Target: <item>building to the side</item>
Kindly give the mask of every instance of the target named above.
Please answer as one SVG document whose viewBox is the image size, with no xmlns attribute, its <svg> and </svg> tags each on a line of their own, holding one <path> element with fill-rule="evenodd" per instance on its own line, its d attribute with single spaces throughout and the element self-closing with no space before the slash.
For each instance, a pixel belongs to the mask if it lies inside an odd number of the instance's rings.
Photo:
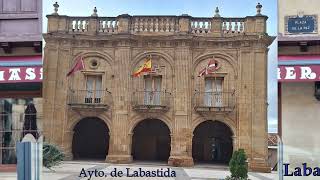
<svg viewBox="0 0 320 180">
<path fill-rule="evenodd" d="M 212 163 L 228 163 L 233 151 L 242 148 L 247 153 L 250 170 L 270 172 L 268 164 L 267 123 L 267 61 L 268 47 L 274 39 L 266 33 L 267 16 L 261 14 L 261 4 L 257 5 L 257 15 L 242 17 L 221 17 L 217 8 L 213 17 L 193 17 L 188 15 L 174 16 L 133 16 L 125 14 L 114 17 L 98 16 L 96 8 L 91 16 L 81 17 L 73 17 L 58 14 L 58 5 L 55 3 L 55 12 L 48 16 L 48 31 L 45 35 L 43 95 L 44 99 L 43 124 L 45 140 L 59 145 L 70 159 L 105 159 L 109 162 L 128 163 L 136 160 L 167 161 L 169 165 L 180 166 L 191 166 L 195 163 L 207 162 Z M 134 73 L 151 58 L 151 69 L 135 78 Z M 82 69 L 67 76 L 71 69 Z"/>
<path fill-rule="evenodd" d="M 320 30 L 319 20 L 320 13 L 319 11 L 320 1 L 316 0 L 279 0 L 279 23 L 278 50 L 279 62 L 278 72 L 279 86 L 279 112 L 281 112 L 279 118 L 280 132 L 283 142 L 283 162 L 292 164 L 291 168 L 300 167 L 305 163 L 312 167 L 319 166 L 320 160 L 319 156 L 320 152 L 320 142 L 319 140 L 320 132 L 318 128 L 320 124 Z"/>
<path fill-rule="evenodd" d="M 15 143 L 21 139 L 26 107 L 30 103 L 35 103 L 39 114 L 42 110 L 41 102 L 42 88 L 42 31 L 42 0 L 0 0 L 0 172 L 1 170 L 1 164 L 16 164 Z"/>
</svg>

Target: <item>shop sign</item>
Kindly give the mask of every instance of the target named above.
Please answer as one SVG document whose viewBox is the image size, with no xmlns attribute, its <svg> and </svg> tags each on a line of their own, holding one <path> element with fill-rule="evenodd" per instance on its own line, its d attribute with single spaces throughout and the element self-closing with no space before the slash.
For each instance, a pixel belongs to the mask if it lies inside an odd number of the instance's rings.
<svg viewBox="0 0 320 180">
<path fill-rule="evenodd" d="M 278 69 L 278 81 L 283 82 L 294 82 L 313 81 L 320 81 L 320 65 L 310 65 L 304 66 L 300 65 L 297 65 L 293 66 L 279 66 Z"/>
<path fill-rule="evenodd" d="M 41 82 L 43 78 L 43 70 L 42 66 L 24 67 L 1 67 L 0 65 L 0 83 L 10 83 L 29 82 Z"/>
</svg>

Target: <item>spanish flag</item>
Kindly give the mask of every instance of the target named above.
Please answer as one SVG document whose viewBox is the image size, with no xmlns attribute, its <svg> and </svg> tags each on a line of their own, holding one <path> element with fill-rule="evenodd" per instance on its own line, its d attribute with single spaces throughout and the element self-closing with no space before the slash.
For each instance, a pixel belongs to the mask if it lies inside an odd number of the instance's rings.
<svg viewBox="0 0 320 180">
<path fill-rule="evenodd" d="M 150 72 L 151 70 L 152 65 L 151 64 L 151 57 L 148 57 L 144 63 L 143 65 L 139 66 L 139 68 L 134 72 L 133 76 L 135 77 L 139 77 L 141 73 L 146 72 Z"/>
</svg>

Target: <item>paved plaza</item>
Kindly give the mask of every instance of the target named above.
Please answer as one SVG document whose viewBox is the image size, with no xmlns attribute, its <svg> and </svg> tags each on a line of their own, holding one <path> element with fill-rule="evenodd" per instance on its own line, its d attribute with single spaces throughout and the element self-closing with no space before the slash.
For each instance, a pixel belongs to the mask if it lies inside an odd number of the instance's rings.
<svg viewBox="0 0 320 180">
<path fill-rule="evenodd" d="M 93 170 L 102 171 L 107 173 L 107 177 L 92 177 L 91 180 L 99 180 L 120 179 L 118 180 L 127 179 L 147 179 L 158 180 L 162 179 L 171 180 L 209 180 L 222 179 L 226 177 L 229 173 L 227 166 L 211 165 L 197 165 L 194 167 L 174 167 L 168 166 L 163 163 L 150 163 L 138 162 L 131 164 L 112 164 L 100 162 L 66 161 L 64 163 L 54 168 L 54 172 L 45 168 L 43 170 L 43 179 L 48 180 L 84 180 L 90 178 L 80 178 L 79 175 L 82 169 L 84 169 L 87 171 Z M 177 176 L 175 178 L 165 177 L 159 178 L 153 177 L 149 178 L 145 177 L 117 177 L 110 177 L 110 173 L 115 167 L 119 171 L 126 171 L 126 168 L 130 168 L 131 171 L 138 170 L 140 167 L 144 170 L 148 170 L 165 169 L 170 168 L 171 171 L 175 171 Z M 256 173 L 250 172 L 248 177 L 252 180 L 270 180 L 277 179 L 277 172 L 267 173 Z M 0 180 L 16 180 L 16 173 L 6 173 L 0 172 Z"/>
</svg>

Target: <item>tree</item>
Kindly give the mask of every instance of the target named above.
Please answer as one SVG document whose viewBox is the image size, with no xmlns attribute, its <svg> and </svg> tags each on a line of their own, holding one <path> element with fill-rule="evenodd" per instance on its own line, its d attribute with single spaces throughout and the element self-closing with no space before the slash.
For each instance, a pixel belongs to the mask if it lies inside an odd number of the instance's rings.
<svg viewBox="0 0 320 180">
<path fill-rule="evenodd" d="M 234 152 L 231 159 L 229 163 L 229 166 L 231 174 L 231 179 L 247 179 L 248 177 L 248 169 L 246 161 L 247 159 L 245 152 L 243 149 L 239 149 L 239 150 Z"/>
<path fill-rule="evenodd" d="M 45 143 L 43 145 L 43 166 L 44 166 L 49 169 L 52 170 L 51 168 L 60 164 L 63 160 L 65 156 L 63 152 L 56 146 L 51 144 Z"/>
</svg>

